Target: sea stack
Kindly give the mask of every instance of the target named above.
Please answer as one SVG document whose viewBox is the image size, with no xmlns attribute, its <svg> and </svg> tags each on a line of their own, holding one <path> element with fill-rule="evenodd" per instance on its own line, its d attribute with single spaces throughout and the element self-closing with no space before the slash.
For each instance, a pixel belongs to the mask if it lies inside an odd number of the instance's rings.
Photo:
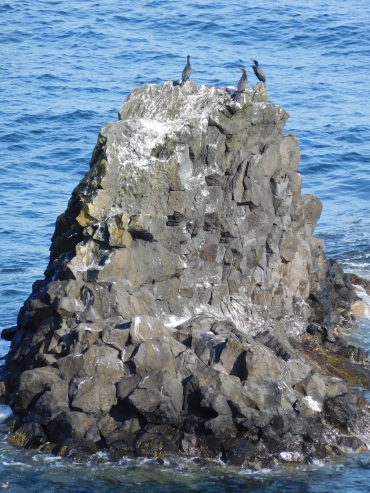
<svg viewBox="0 0 370 493">
<path fill-rule="evenodd" d="M 119 109 L 119 120 L 105 125 L 99 134 L 87 174 L 73 192 L 66 211 L 57 220 L 44 280 L 37 281 L 19 314 L 16 330 L 11 331 L 11 348 L 2 371 L 1 398 L 14 409 L 9 443 L 82 460 L 104 447 L 116 458 L 122 455 L 200 457 L 251 468 L 270 467 L 281 462 L 302 462 L 364 446 L 357 435 L 368 418 L 367 408 L 349 385 L 370 383 L 366 354 L 340 339 L 335 329 L 350 321 L 351 304 L 357 299 L 348 278 L 336 262 L 325 257 L 323 241 L 312 236 L 323 205 L 314 195 L 301 195 L 300 155 L 296 137 L 282 132 L 289 115 L 280 107 L 269 103 L 263 84 L 254 90 L 246 88 L 236 102 L 221 88 L 195 85 L 192 81 L 181 87 L 168 83 L 137 88 Z"/>
</svg>

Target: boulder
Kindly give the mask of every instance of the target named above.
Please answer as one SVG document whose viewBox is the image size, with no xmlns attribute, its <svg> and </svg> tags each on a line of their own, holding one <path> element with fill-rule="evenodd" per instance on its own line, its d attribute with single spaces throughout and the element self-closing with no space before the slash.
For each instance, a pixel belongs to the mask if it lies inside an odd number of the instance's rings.
<svg viewBox="0 0 370 493">
<path fill-rule="evenodd" d="M 138 456 L 145 456 L 164 457 L 175 454 L 178 454 L 179 450 L 179 436 L 175 429 L 167 425 L 148 425 L 142 434 L 138 436 L 135 442 L 135 449 Z"/>
<path fill-rule="evenodd" d="M 65 411 L 69 411 L 68 386 L 67 382 L 61 380 L 49 386 L 51 389 L 43 393 L 33 406 L 31 412 L 24 418 L 24 422 L 31 422 L 38 423 L 42 425 L 45 425 L 61 412 Z"/>
<path fill-rule="evenodd" d="M 17 329 L 17 326 L 13 326 L 13 327 L 6 328 L 1 331 L 1 338 L 7 341 L 11 341 L 14 337 L 16 333 Z"/>
<path fill-rule="evenodd" d="M 132 323 L 129 331 L 131 343 L 137 343 L 151 339 L 160 339 L 162 338 L 169 339 L 170 337 L 168 329 L 156 318 L 148 316 L 143 315 L 141 316 L 137 316 L 132 319 Z"/>
<path fill-rule="evenodd" d="M 84 305 L 81 301 L 69 296 L 66 296 L 62 298 L 55 298 L 53 305 L 57 313 L 63 318 L 67 318 L 79 312 L 84 312 Z"/>
<path fill-rule="evenodd" d="M 17 431 L 11 434 L 7 439 L 10 444 L 14 445 L 19 448 L 34 449 L 47 442 L 47 436 L 45 432 L 41 426 L 37 423 L 25 423 L 19 427 Z"/>
<path fill-rule="evenodd" d="M 141 380 L 142 380 L 140 376 L 134 374 L 130 374 L 130 375 L 125 376 L 118 382 L 117 387 L 117 397 L 120 399 L 124 399 L 130 394 L 131 394 L 138 385 Z"/>
<path fill-rule="evenodd" d="M 95 419 L 82 412 L 70 411 L 64 411 L 60 413 L 53 419 L 49 422 L 46 428 L 51 441 L 55 443 L 60 443 L 69 438 L 78 439 L 84 439 L 89 431 L 95 423 Z"/>
<path fill-rule="evenodd" d="M 124 375 L 123 364 L 119 357 L 119 351 L 103 344 L 95 344 L 90 346 L 83 354 L 77 355 L 69 355 L 58 360 L 58 367 L 63 379 L 69 382 L 73 378 L 78 378 L 93 377 L 102 382 L 117 382 Z"/>
<path fill-rule="evenodd" d="M 117 402 L 115 385 L 111 383 L 95 381 L 94 379 L 84 379 L 78 378 L 72 380 L 70 387 L 70 406 L 71 410 L 85 412 L 83 413 L 92 414 L 97 417 L 101 415 L 107 414 L 110 410 Z"/>
<path fill-rule="evenodd" d="M 174 369 L 174 363 L 173 358 L 169 342 L 165 339 L 159 339 L 151 338 L 151 339 L 144 341 L 138 345 L 135 351 L 131 356 L 130 361 L 135 366 L 135 371 L 138 375 L 143 376 L 154 370 L 160 370 L 167 367 Z"/>
<path fill-rule="evenodd" d="M 25 413 L 34 401 L 41 396 L 41 394 L 50 389 L 51 385 L 61 380 L 59 371 L 57 369 L 50 367 L 46 367 L 42 368 L 38 368 L 31 370 L 24 371 L 19 378 L 19 382 L 14 404 L 16 412 Z"/>
</svg>

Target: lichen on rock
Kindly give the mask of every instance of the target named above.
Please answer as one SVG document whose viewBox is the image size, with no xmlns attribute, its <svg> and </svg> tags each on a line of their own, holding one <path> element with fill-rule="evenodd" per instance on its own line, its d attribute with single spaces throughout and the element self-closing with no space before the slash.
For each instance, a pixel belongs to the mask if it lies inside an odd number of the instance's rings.
<svg viewBox="0 0 370 493">
<path fill-rule="evenodd" d="M 164 456 L 172 454 L 218 458 L 235 465 L 253 467 L 280 462 L 300 462 L 350 448 L 359 449 L 362 441 L 343 441 L 344 432 L 356 433 L 367 418 L 367 410 L 340 377 L 360 378 L 370 383 L 366 356 L 339 338 L 334 329 L 350 319 L 350 307 L 357 298 L 349 279 L 336 262 L 325 258 L 323 242 L 312 236 L 323 205 L 312 195 L 301 195 L 298 140 L 291 134 L 281 134 L 289 114 L 279 107 L 268 103 L 264 86 L 248 89 L 234 100 L 224 89 L 187 83 L 180 87 L 167 82 L 160 86 L 148 85 L 134 91 L 119 110 L 119 121 L 106 124 L 99 134 L 88 172 L 73 192 L 65 213 L 58 217 L 44 280 L 36 282 L 18 317 L 17 330 L 8 330 L 6 337 L 14 339 L 3 370 L 2 397 L 18 415 L 9 442 L 23 447 L 33 444 L 46 451 L 75 457 L 107 447 L 112 453 Z M 347 368 L 334 376 L 328 361 L 334 353 Z"/>
</svg>

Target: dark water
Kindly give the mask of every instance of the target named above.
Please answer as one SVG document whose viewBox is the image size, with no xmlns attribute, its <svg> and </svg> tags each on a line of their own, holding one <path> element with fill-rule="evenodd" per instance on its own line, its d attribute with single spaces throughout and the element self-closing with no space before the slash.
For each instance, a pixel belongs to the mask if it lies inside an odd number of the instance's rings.
<svg viewBox="0 0 370 493">
<path fill-rule="evenodd" d="M 265 70 L 270 101 L 284 107 L 291 116 L 285 131 L 293 131 L 300 143 L 304 193 L 315 193 L 323 201 L 324 210 L 316 232 L 326 243 L 326 254 L 338 259 L 346 269 L 370 278 L 370 86 L 368 82 L 370 51 L 370 5 L 367 0 L 258 1 L 208 1 L 204 0 L 120 2 L 116 0 L 68 2 L 64 0 L 12 0 L 6 3 L 0 1 L 0 168 L 0 328 L 14 325 L 19 308 L 29 293 L 33 282 L 42 276 L 48 260 L 48 248 L 57 215 L 64 211 L 71 191 L 86 172 L 97 134 L 103 124 L 117 118 L 117 110 L 130 92 L 139 85 L 179 78 L 188 53 L 192 58 L 192 81 L 220 86 L 235 85 L 239 77 L 237 68 L 247 68 L 251 85 L 256 82 L 250 66 L 252 59 L 257 59 Z M 333 466 L 315 467 L 299 472 L 245 474 L 225 469 L 210 470 L 167 466 L 158 467 L 150 463 L 126 462 L 119 466 L 78 466 L 12 449 L 4 443 L 0 447 L 0 477 L 11 481 L 10 491 L 46 492 L 69 491 L 173 491 L 330 492 L 340 487 L 343 493 L 368 491 L 370 455 L 355 456 Z M 369 324 L 365 319 L 351 337 L 370 348 Z M 0 351 L 7 352 L 7 344 L 1 341 Z"/>
<path fill-rule="evenodd" d="M 336 461 L 335 464 L 325 465 L 318 463 L 312 466 L 276 471 L 249 472 L 220 466 L 206 468 L 186 462 L 180 465 L 168 463 L 160 465 L 150 460 L 123 460 L 117 464 L 101 464 L 97 465 L 71 464 L 62 459 L 37 455 L 24 451 L 17 451 L 4 444 L 0 456 L 0 470 L 3 478 L 10 482 L 9 492 L 14 491 L 21 493 L 44 493 L 67 492 L 79 493 L 96 492 L 107 493 L 111 492 L 128 493 L 134 492 L 159 493 L 187 492 L 192 493 L 312 493 L 332 493 L 338 491 L 349 493 L 369 492 L 370 455 L 364 454 Z"/>
</svg>

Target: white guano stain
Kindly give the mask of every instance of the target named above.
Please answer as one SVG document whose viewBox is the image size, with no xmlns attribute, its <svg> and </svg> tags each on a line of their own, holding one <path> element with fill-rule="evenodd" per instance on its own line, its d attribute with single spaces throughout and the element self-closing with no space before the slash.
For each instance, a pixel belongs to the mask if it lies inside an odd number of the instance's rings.
<svg viewBox="0 0 370 493">
<path fill-rule="evenodd" d="M 307 396 L 302 399 L 313 411 L 317 412 L 321 412 L 322 408 L 322 406 L 319 402 L 315 400 L 310 396 Z"/>
</svg>

